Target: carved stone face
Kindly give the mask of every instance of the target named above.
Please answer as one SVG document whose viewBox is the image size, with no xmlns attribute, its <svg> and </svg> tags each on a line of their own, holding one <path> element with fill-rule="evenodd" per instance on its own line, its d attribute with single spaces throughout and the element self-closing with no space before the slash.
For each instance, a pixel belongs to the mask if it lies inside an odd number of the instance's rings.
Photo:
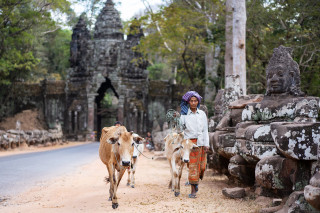
<svg viewBox="0 0 320 213">
<path fill-rule="evenodd" d="M 267 72 L 267 89 L 269 94 L 280 94 L 285 93 L 289 90 L 290 86 L 291 78 L 289 73 L 290 72 L 286 70 L 283 65 L 278 65 L 274 67 L 270 67 Z"/>
</svg>

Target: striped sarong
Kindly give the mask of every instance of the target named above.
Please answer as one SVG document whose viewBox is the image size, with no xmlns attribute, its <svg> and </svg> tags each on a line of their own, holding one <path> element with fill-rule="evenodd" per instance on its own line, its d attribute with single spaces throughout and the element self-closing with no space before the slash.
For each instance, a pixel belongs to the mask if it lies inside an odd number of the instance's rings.
<svg viewBox="0 0 320 213">
<path fill-rule="evenodd" d="M 199 178 L 202 179 L 203 177 L 206 166 L 207 159 L 206 154 L 205 150 L 204 152 L 204 147 L 200 146 L 202 147 L 192 149 L 190 154 L 189 169 L 189 177 L 188 177 L 190 184 L 198 184 L 199 182 Z M 197 142 L 197 140 L 195 139 L 191 139 L 192 142 L 196 144 Z"/>
</svg>

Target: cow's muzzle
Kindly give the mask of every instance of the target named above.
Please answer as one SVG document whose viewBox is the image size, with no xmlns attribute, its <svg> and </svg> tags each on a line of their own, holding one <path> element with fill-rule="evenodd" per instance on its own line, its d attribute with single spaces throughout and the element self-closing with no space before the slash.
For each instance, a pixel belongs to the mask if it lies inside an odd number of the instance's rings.
<svg viewBox="0 0 320 213">
<path fill-rule="evenodd" d="M 130 165 L 130 161 L 122 161 L 122 165 L 125 166 L 129 166 Z"/>
<path fill-rule="evenodd" d="M 184 158 L 184 163 L 188 163 L 190 161 L 185 159 Z"/>
</svg>

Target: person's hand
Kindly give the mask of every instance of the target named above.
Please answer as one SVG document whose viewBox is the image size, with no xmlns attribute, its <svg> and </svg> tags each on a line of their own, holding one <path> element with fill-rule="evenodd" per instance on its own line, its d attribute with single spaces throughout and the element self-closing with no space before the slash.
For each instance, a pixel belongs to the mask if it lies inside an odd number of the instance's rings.
<svg viewBox="0 0 320 213">
<path fill-rule="evenodd" d="M 204 146 L 204 151 L 207 152 L 209 151 L 210 147 L 208 146 Z"/>
</svg>

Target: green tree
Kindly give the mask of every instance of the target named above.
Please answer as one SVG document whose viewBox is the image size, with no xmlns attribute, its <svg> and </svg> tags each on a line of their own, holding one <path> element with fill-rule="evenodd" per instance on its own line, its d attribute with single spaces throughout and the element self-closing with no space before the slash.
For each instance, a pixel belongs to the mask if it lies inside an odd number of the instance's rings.
<svg viewBox="0 0 320 213">
<path fill-rule="evenodd" d="M 265 89 L 265 68 L 272 54 L 272 49 L 281 45 L 292 47 L 294 50 L 293 55 L 294 59 L 299 65 L 301 73 L 301 84 L 302 90 L 310 95 L 320 96 L 319 82 L 320 71 L 319 67 L 320 45 L 320 28 L 319 24 L 320 18 L 320 1 L 305 1 L 291 0 L 283 1 L 249 0 L 247 6 L 248 12 L 247 27 L 247 60 L 248 90 L 252 93 L 263 93 Z"/>
<path fill-rule="evenodd" d="M 159 57 L 163 59 L 171 66 L 177 66 L 178 73 L 177 80 L 181 83 L 188 85 L 191 85 L 190 88 L 195 88 L 204 84 L 205 72 L 204 61 L 204 57 L 206 49 L 205 24 L 205 20 L 204 16 L 195 11 L 185 8 L 180 7 L 178 3 L 173 3 L 168 6 L 163 7 L 156 13 L 150 12 L 139 20 L 145 28 L 144 32 L 148 32 L 146 37 L 142 39 L 138 49 L 140 51 L 150 58 Z"/>
<path fill-rule="evenodd" d="M 72 31 L 67 29 L 58 29 L 56 31 L 46 35 L 42 38 L 35 54 L 38 58 L 42 58 L 41 59 L 40 63 L 36 66 L 34 76 L 38 79 L 42 79 L 46 77 L 52 78 L 58 80 L 65 80 L 66 76 L 66 72 L 69 67 L 70 46 Z"/>
<path fill-rule="evenodd" d="M 42 60 L 41 55 L 37 55 L 37 51 L 42 45 L 41 41 L 43 41 L 44 37 L 59 30 L 58 23 L 52 18 L 52 14 L 58 15 L 65 14 L 69 16 L 73 15 L 69 1 L 65 0 L 0 0 L 0 102 L 2 103 L 0 107 L 0 119 L 4 116 L 11 112 L 14 107 L 12 107 L 13 102 L 8 101 L 10 97 L 14 97 L 12 86 L 12 82 L 34 80 L 39 76 L 37 67 Z M 21 97 L 14 99 L 17 101 L 21 99 Z M 19 105 L 18 101 L 16 104 Z"/>
<path fill-rule="evenodd" d="M 35 45 L 38 38 L 48 33 L 57 28 L 53 19 L 52 21 L 51 12 L 56 11 L 62 13 L 69 13 L 70 3 L 65 0 L 48 0 L 44 1 L 24 0 L 0 0 L 0 78 L 0 85 L 7 85 L 18 79 L 23 80 L 27 79 L 31 72 L 39 62 L 39 59 L 35 58 L 34 53 Z"/>
</svg>

